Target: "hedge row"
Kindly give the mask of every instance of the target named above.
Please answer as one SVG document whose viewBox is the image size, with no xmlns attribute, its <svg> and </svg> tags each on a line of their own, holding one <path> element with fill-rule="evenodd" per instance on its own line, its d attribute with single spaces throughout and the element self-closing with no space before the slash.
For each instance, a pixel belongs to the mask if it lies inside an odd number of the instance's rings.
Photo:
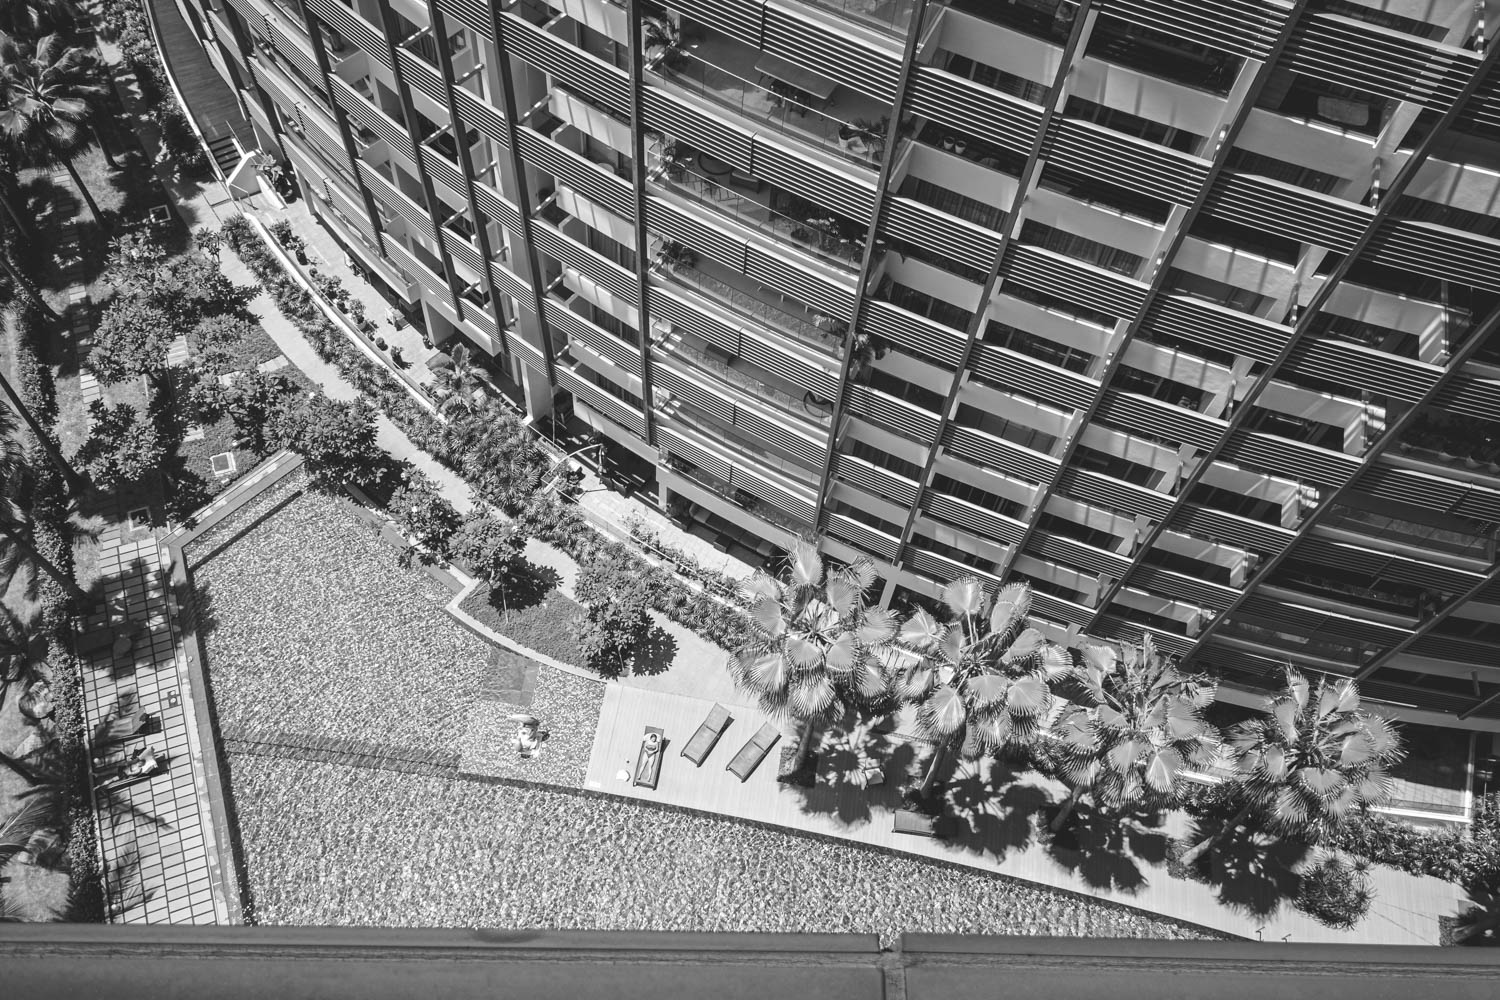
<svg viewBox="0 0 1500 1000">
<path fill-rule="evenodd" d="M 1500 793 L 1492 793 L 1477 801 L 1473 823 L 1467 831 L 1449 828 L 1433 832 L 1423 832 L 1403 822 L 1378 814 L 1368 814 L 1359 818 L 1337 837 L 1336 845 L 1353 854 L 1413 874 L 1437 877 L 1457 884 L 1476 897 L 1488 894 L 1500 895 Z"/>
<path fill-rule="evenodd" d="M 291 278 L 251 224 L 240 215 L 227 220 L 222 230 L 230 245 L 270 293 L 280 310 L 306 337 L 320 357 L 339 368 L 345 377 L 391 419 L 419 447 L 468 480 L 481 479 L 481 450 L 464 442 L 470 427 L 446 423 L 415 402 L 394 375 L 359 351 L 325 316 L 306 291 Z M 672 574 L 641 559 L 630 547 L 597 534 L 576 507 L 547 494 L 534 494 L 521 503 L 509 498 L 487 497 L 518 522 L 529 535 L 565 551 L 581 564 L 602 556 L 623 562 L 629 571 L 647 577 L 654 607 L 672 620 L 728 649 L 741 643 L 745 626 L 740 614 L 677 580 Z M 541 454 L 544 468 L 550 462 L 535 444 L 524 444 Z"/>
</svg>

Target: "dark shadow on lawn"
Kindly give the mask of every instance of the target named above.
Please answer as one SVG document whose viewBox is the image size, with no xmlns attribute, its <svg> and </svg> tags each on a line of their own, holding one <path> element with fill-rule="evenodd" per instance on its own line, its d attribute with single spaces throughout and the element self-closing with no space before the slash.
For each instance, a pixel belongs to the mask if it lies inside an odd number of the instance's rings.
<svg viewBox="0 0 1500 1000">
<path fill-rule="evenodd" d="M 678 650 L 676 639 L 659 626 L 653 625 L 634 649 L 631 670 L 632 674 L 639 676 L 655 676 L 666 672 L 672 664 Z"/>
<path fill-rule="evenodd" d="M 1167 857 L 1169 838 L 1160 828 L 1160 815 L 1108 813 L 1085 801 L 1077 807 L 1061 829 L 1050 835 L 1047 846 L 1048 853 L 1055 862 L 1081 878 L 1091 887 L 1134 893 L 1148 882 L 1142 865 L 1160 865 Z M 1049 821 L 1055 810 L 1043 812 Z"/>
<path fill-rule="evenodd" d="M 498 611 L 505 609 L 520 611 L 539 606 L 562 581 L 557 571 L 549 567 L 536 564 L 528 560 L 522 560 L 521 564 L 506 582 L 503 591 L 496 589 L 489 594 L 489 604 Z"/>
</svg>

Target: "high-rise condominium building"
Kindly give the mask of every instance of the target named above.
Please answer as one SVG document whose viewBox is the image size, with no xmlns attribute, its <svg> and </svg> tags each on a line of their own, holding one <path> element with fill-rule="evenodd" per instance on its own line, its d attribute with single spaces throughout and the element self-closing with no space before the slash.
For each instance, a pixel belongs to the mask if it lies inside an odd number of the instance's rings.
<svg viewBox="0 0 1500 1000">
<path fill-rule="evenodd" d="M 1472 0 L 675 0 L 183 0 L 266 148 L 289 161 L 316 215 L 442 341 L 461 338 L 496 360 L 537 418 L 563 407 L 650 464 L 663 500 L 766 551 L 794 533 L 819 533 L 835 558 L 873 557 L 890 601 L 914 601 L 960 576 L 1031 581 L 1036 616 L 1056 633 L 1154 641 L 1246 690 L 1264 685 L 1282 661 L 1361 679 L 1366 694 L 1413 718 L 1500 730 L 1500 239 L 1500 78 L 1485 33 L 1500 17 Z"/>
</svg>

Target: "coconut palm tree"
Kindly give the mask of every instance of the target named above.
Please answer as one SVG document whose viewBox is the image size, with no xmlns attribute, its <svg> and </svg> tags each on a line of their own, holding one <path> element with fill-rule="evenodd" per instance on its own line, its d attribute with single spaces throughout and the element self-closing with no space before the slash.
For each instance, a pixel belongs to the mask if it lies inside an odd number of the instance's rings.
<svg viewBox="0 0 1500 1000">
<path fill-rule="evenodd" d="M 80 47 L 69 47 L 63 35 L 49 34 L 30 44 L 0 33 L 0 137 L 18 160 L 63 164 L 97 222 L 104 222 L 98 206 L 80 177 L 73 161 L 89 143 L 87 124 L 95 106 L 102 100 L 106 92 L 95 55 Z"/>
<path fill-rule="evenodd" d="M 1386 718 L 1362 709 L 1357 684 L 1351 679 L 1321 679 L 1314 693 L 1302 674 L 1288 664 L 1283 689 L 1268 699 L 1263 716 L 1239 724 L 1229 731 L 1224 744 L 1234 763 L 1240 810 L 1223 828 L 1182 855 L 1180 862 L 1188 866 L 1253 813 L 1261 817 L 1265 829 L 1312 843 L 1341 828 L 1364 809 L 1387 802 L 1391 793 L 1388 769 L 1405 757 L 1397 731 Z"/>
<path fill-rule="evenodd" d="M 968 578 L 950 583 L 943 591 L 943 601 L 954 621 L 942 624 L 924 609 L 915 612 L 901 630 L 897 642 L 915 655 L 895 681 L 896 694 L 918 705 L 918 723 L 939 744 L 917 793 L 927 795 L 947 757 L 956 746 L 965 758 L 977 757 L 982 751 L 1028 746 L 1044 731 L 1056 702 L 1050 685 L 1071 670 L 1071 659 L 1066 650 L 1029 625 L 1030 585 L 1008 584 L 990 601 L 978 579 Z"/>
<path fill-rule="evenodd" d="M 1139 646 L 1123 643 L 1119 655 L 1110 646 L 1087 644 L 1081 649 L 1081 663 L 1073 675 L 1087 696 L 1066 708 L 1052 730 L 1063 777 L 1073 789 L 1050 826 L 1059 831 L 1084 794 L 1091 794 L 1097 806 L 1116 812 L 1169 805 L 1178 797 L 1185 770 L 1210 764 L 1218 749 L 1219 735 L 1203 716 L 1215 699 L 1216 685 L 1204 677 L 1181 674 L 1174 661 L 1158 652 L 1148 634 Z"/>
<path fill-rule="evenodd" d="M 476 392 L 484 386 L 469 346 L 459 343 L 450 354 L 451 364 L 438 369 L 435 374 L 438 384 L 443 391 L 441 410 L 448 411 L 455 409 L 470 413 L 475 412 L 481 404 L 476 400 Z"/>
<path fill-rule="evenodd" d="M 866 606 L 865 595 L 875 581 L 874 565 L 865 560 L 828 571 L 814 541 L 800 539 L 789 549 L 786 579 L 781 581 L 760 571 L 746 583 L 745 591 L 752 607 L 745 643 L 731 656 L 728 665 L 737 684 L 755 695 L 766 714 L 794 718 L 800 725 L 796 758 L 799 766 L 810 750 L 814 728 L 848 709 L 876 706 L 888 693 L 885 658 L 896 631 L 896 617 L 891 612 Z"/>
</svg>

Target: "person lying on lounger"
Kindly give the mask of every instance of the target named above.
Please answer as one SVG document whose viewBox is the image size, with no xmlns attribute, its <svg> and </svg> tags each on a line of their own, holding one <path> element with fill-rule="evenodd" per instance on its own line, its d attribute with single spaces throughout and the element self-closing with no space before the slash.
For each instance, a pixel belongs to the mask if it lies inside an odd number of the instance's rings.
<svg viewBox="0 0 1500 1000">
<path fill-rule="evenodd" d="M 137 750 L 132 756 L 121 772 L 122 777 L 135 777 L 149 775 L 159 769 L 160 764 L 153 748 L 146 747 Z"/>
</svg>

